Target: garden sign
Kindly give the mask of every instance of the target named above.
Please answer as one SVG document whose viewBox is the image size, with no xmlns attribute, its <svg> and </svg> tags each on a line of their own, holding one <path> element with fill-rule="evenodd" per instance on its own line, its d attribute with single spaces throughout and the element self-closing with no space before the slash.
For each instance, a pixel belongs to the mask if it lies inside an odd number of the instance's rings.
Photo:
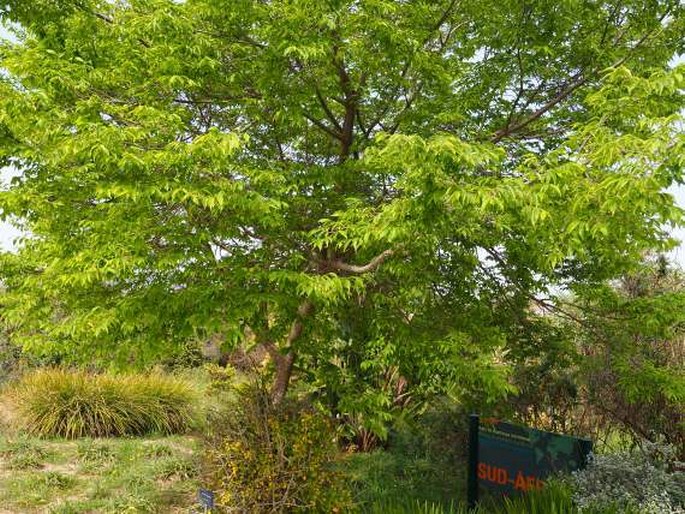
<svg viewBox="0 0 685 514">
<path fill-rule="evenodd" d="M 480 420 L 478 415 L 470 415 L 469 429 L 468 504 L 473 508 L 477 504 L 479 487 L 496 494 L 509 495 L 542 488 L 544 484 L 544 479 L 555 473 L 572 471 L 580 469 L 586 464 L 588 455 L 592 449 L 592 442 L 588 440 L 542 431 L 497 420 Z"/>
<path fill-rule="evenodd" d="M 210 512 L 214 509 L 215 505 L 215 496 L 213 492 L 206 489 L 200 488 L 198 492 L 198 500 L 200 504 L 203 508 L 204 512 Z"/>
</svg>

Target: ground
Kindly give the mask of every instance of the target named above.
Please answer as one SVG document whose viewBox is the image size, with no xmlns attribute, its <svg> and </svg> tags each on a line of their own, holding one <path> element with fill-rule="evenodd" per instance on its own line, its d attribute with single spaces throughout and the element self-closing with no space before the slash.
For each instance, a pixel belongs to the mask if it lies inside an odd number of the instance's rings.
<svg viewBox="0 0 685 514">
<path fill-rule="evenodd" d="M 0 434 L 0 514 L 53 513 L 57 514 L 143 512 L 187 512 L 196 503 L 198 455 L 199 440 L 191 436 L 156 437 L 151 438 L 83 439 L 72 441 L 58 440 L 42 440 L 21 435 L 12 436 Z"/>
</svg>

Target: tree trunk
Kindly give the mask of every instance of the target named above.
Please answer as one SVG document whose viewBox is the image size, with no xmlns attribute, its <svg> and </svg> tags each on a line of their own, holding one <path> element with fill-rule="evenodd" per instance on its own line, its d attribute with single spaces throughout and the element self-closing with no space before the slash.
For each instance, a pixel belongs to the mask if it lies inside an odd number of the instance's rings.
<svg viewBox="0 0 685 514">
<path fill-rule="evenodd" d="M 276 375 L 274 383 L 272 387 L 271 396 L 272 403 L 276 405 L 280 404 L 286 395 L 292 373 L 295 356 L 295 352 L 291 351 L 286 355 L 279 355 L 275 362 L 276 368 Z"/>
<path fill-rule="evenodd" d="M 285 349 L 289 351 L 285 355 L 281 353 L 273 342 L 269 342 L 265 345 L 276 367 L 276 377 L 271 392 L 271 400 L 274 405 L 278 405 L 285 398 L 291 377 L 296 354 L 292 346 L 293 342 L 297 340 L 301 335 L 304 327 L 303 323 L 303 319 L 311 314 L 314 309 L 313 304 L 308 300 L 306 300 L 298 306 L 297 317 L 293 323 L 286 339 Z"/>
</svg>

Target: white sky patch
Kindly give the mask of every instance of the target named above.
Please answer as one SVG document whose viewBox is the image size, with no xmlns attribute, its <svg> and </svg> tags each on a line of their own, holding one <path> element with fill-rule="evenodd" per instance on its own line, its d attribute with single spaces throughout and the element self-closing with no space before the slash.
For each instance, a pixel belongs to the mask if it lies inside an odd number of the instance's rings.
<svg viewBox="0 0 685 514">
<path fill-rule="evenodd" d="M 24 234 L 22 232 L 10 224 L 5 222 L 0 221 L 0 251 L 13 251 L 15 248 L 15 240 Z M 0 190 L 6 190 L 8 187 L 12 178 L 22 175 L 20 171 L 13 167 L 5 167 L 0 170 Z M 0 204 L 0 214 L 2 211 L 2 207 Z"/>
</svg>

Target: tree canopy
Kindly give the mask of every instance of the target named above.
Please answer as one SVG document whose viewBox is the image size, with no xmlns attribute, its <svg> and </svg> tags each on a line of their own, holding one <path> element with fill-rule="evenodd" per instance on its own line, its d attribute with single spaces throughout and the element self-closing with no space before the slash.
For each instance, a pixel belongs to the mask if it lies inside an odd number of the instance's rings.
<svg viewBox="0 0 685 514">
<path fill-rule="evenodd" d="M 665 188 L 681 180 L 685 158 L 682 125 L 684 70 L 668 64 L 684 48 L 685 6 L 674 0 L 329 0 L 191 0 L 176 2 L 169 0 L 3 0 L 0 17 L 17 32 L 17 41 L 0 45 L 0 161 L 23 171 L 0 196 L 1 214 L 29 232 L 16 253 L 2 255 L 2 315 L 16 340 L 30 350 L 108 362 L 150 362 L 191 338 L 222 334 L 228 347 L 248 337 L 269 350 L 276 365 L 275 398 L 283 396 L 293 369 L 352 411 L 362 402 L 385 405 L 392 399 L 377 386 L 391 375 L 403 377 L 417 394 L 451 386 L 502 389 L 509 335 L 531 308 L 554 309 L 553 292 L 562 288 L 582 297 L 634 267 L 647 251 L 669 248 L 668 226 L 681 223 L 682 214 Z"/>
</svg>

